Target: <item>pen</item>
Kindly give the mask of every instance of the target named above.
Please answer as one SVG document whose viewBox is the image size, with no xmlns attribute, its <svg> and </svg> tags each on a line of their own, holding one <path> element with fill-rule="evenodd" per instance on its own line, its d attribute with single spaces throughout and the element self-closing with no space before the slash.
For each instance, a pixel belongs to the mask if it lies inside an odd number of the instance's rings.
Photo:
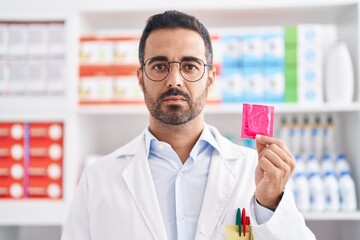
<svg viewBox="0 0 360 240">
<path fill-rule="evenodd" d="M 246 224 L 247 226 L 246 219 L 246 212 L 244 207 L 242 210 L 242 217 L 241 217 L 243 229 L 243 234 L 245 238 L 246 235 L 246 226 L 247 228 Z"/>
<path fill-rule="evenodd" d="M 241 217 L 240 208 L 237 209 L 236 220 L 236 225 L 238 226 L 239 236 L 241 236 L 241 224 L 242 220 Z"/>
</svg>

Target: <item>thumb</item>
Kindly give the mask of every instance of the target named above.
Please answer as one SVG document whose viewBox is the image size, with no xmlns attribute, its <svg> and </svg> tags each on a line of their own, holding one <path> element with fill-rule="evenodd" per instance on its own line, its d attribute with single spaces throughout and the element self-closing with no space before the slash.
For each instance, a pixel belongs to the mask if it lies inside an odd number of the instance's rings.
<svg viewBox="0 0 360 240">
<path fill-rule="evenodd" d="M 267 146 L 267 144 L 262 142 L 262 138 L 261 140 L 262 136 L 258 134 L 257 134 L 255 138 L 256 144 L 256 149 L 259 156 L 260 154 Z"/>
</svg>

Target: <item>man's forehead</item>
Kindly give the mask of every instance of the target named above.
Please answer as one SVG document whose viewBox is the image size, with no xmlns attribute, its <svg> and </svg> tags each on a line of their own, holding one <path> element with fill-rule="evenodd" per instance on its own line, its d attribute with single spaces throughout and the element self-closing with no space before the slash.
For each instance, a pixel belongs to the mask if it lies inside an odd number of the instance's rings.
<svg viewBox="0 0 360 240">
<path fill-rule="evenodd" d="M 146 41 L 145 46 L 145 55 L 148 55 L 148 57 L 153 57 L 151 55 L 161 55 L 166 56 L 170 55 L 174 52 L 183 56 L 193 56 L 195 55 L 199 57 L 205 56 L 205 43 L 200 34 L 193 30 L 180 28 L 172 29 L 165 28 L 167 29 L 157 29 L 150 33 Z"/>
</svg>

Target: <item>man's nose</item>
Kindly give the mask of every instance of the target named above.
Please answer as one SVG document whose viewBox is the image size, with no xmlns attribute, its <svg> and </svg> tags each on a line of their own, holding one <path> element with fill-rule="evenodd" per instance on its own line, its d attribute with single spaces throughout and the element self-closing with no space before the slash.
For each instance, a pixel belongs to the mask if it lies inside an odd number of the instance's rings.
<svg viewBox="0 0 360 240">
<path fill-rule="evenodd" d="M 181 75 L 180 70 L 180 64 L 177 62 L 173 62 L 169 64 L 171 65 L 170 66 L 169 73 L 166 80 L 167 82 L 168 87 L 181 87 L 183 84 L 184 79 L 183 78 Z"/>
</svg>

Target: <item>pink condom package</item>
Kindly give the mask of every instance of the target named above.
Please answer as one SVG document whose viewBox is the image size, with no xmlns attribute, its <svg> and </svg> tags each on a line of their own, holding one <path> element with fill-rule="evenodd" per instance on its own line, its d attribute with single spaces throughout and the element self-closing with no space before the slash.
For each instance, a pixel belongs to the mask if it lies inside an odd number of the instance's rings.
<svg viewBox="0 0 360 240">
<path fill-rule="evenodd" d="M 274 121 L 274 107 L 272 106 L 259 105 L 249 104 L 243 104 L 242 123 L 242 127 L 241 138 L 247 138 L 254 139 L 257 134 L 273 137 Z"/>
</svg>

